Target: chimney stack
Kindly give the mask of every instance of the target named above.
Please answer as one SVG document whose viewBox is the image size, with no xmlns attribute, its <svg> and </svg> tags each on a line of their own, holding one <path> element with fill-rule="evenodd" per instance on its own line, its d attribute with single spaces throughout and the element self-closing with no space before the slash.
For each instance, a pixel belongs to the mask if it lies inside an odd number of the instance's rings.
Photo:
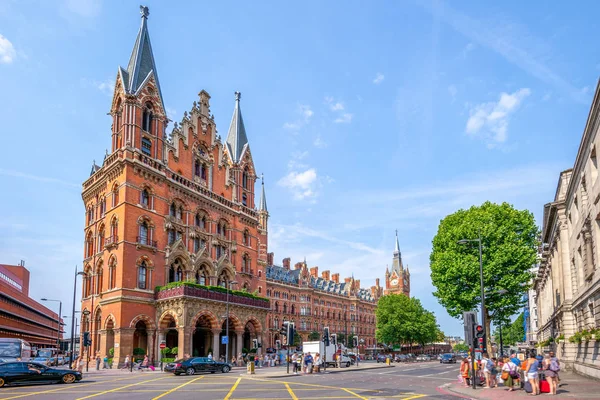
<svg viewBox="0 0 600 400">
<path fill-rule="evenodd" d="M 378 278 L 376 278 L 376 285 L 374 286 L 379 287 L 380 285 L 380 279 Z"/>
<path fill-rule="evenodd" d="M 315 278 L 318 278 L 318 266 L 317 266 L 310 268 L 310 275 Z"/>
<path fill-rule="evenodd" d="M 349 282 L 353 279 L 351 277 L 347 277 L 345 278 L 344 279 L 345 283 L 351 283 Z"/>
<path fill-rule="evenodd" d="M 274 261 L 274 254 L 275 253 L 271 252 L 267 254 L 267 265 L 269 266 L 273 265 Z"/>
<path fill-rule="evenodd" d="M 283 268 L 286 270 L 290 270 L 290 264 L 291 260 L 288 256 L 288 258 L 284 258 L 282 261 L 283 265 Z"/>
<path fill-rule="evenodd" d="M 358 290 L 360 287 L 360 280 L 355 280 L 355 286 Z"/>
<path fill-rule="evenodd" d="M 295 264 L 295 268 L 296 270 L 301 269 L 304 264 L 303 262 L 298 262 Z"/>
<path fill-rule="evenodd" d="M 336 283 L 339 283 L 339 273 L 336 273 L 331 275 L 331 279 Z"/>
<path fill-rule="evenodd" d="M 326 271 L 322 271 L 322 278 L 325 280 L 329 281 L 330 279 L 330 271 L 328 270 L 324 270 Z"/>
</svg>

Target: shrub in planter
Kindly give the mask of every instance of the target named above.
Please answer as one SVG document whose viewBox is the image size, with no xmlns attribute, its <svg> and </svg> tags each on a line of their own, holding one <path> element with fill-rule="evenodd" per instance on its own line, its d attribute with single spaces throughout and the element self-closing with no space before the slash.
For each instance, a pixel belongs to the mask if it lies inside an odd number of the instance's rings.
<svg viewBox="0 0 600 400">
<path fill-rule="evenodd" d="M 171 349 L 169 353 L 169 354 L 174 355 L 176 356 L 178 353 L 178 347 L 176 346 L 172 348 Z"/>
<path fill-rule="evenodd" d="M 112 357 L 110 358 L 114 357 L 114 348 L 110 348 L 108 352 L 110 354 L 108 355 Z"/>
<path fill-rule="evenodd" d="M 145 355 L 146 352 L 145 349 L 141 348 L 134 348 L 133 351 L 133 355 Z"/>
<path fill-rule="evenodd" d="M 163 357 L 162 360 L 163 363 L 170 363 L 175 361 L 175 358 Z"/>
<path fill-rule="evenodd" d="M 165 348 L 160 350 L 161 354 L 162 354 L 163 358 L 164 359 L 166 355 L 171 354 L 172 350 L 170 348 L 166 347 Z"/>
</svg>

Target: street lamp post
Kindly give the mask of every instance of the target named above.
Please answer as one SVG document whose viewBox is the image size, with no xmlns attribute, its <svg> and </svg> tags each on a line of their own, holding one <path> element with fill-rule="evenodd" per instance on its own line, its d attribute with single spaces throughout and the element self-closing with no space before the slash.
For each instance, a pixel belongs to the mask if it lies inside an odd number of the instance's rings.
<svg viewBox="0 0 600 400">
<path fill-rule="evenodd" d="M 57 316 L 57 349 L 60 350 L 60 341 L 61 323 L 62 305 L 62 301 L 53 299 L 42 298 L 41 301 L 46 301 L 59 302 L 59 312 Z M 56 364 L 54 365 L 58 366 L 58 355 L 57 353 L 56 360 Z"/>
<path fill-rule="evenodd" d="M 74 360 L 73 362 L 74 354 L 74 334 L 77 330 L 78 324 L 78 319 L 75 317 L 65 315 L 61 317 L 64 318 L 71 318 L 72 322 L 71 336 L 70 347 L 70 359 L 69 363 L 71 370 L 73 367 Z M 75 313 L 80 313 L 80 311 L 74 311 L 74 312 L 73 316 Z"/>
<path fill-rule="evenodd" d="M 467 244 L 470 242 L 478 242 L 479 254 L 480 283 L 481 297 L 481 316 L 482 326 L 484 331 L 484 335 L 486 334 L 485 313 L 485 304 L 484 281 L 483 271 L 482 256 L 482 246 L 481 235 L 479 231 L 477 239 L 462 239 L 457 242 L 460 244 Z M 474 373 L 475 371 L 475 346 L 473 346 L 473 358 L 472 360 L 473 364 L 472 368 L 473 372 L 473 383 L 472 385 L 473 389 L 476 389 L 476 378 Z"/>
<path fill-rule="evenodd" d="M 226 293 L 227 291 L 226 300 L 226 342 L 228 343 L 225 343 L 226 347 L 226 357 L 225 362 L 228 363 L 229 361 L 229 294 L 230 286 L 238 283 L 235 281 L 227 281 L 226 284 L 227 288 Z"/>
<path fill-rule="evenodd" d="M 75 268 L 74 280 L 73 293 L 72 316 L 71 315 L 72 320 L 71 329 L 71 352 L 72 352 L 70 360 L 70 367 L 72 368 L 74 364 L 73 356 L 74 352 L 74 338 L 75 328 L 74 324 L 75 316 L 76 289 L 77 277 L 81 275 L 82 276 L 86 275 L 86 273 L 82 271 L 77 272 L 77 265 Z"/>
</svg>

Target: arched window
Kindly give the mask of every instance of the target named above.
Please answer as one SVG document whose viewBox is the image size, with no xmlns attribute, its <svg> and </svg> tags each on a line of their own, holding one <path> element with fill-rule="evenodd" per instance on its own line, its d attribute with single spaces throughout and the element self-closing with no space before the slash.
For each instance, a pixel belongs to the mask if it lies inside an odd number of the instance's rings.
<svg viewBox="0 0 600 400">
<path fill-rule="evenodd" d="M 102 251 L 104 247 L 105 243 L 105 236 L 104 227 L 103 227 L 99 230 L 98 235 L 98 252 Z"/>
<path fill-rule="evenodd" d="M 149 138 L 143 137 L 142 136 L 141 147 L 142 153 L 147 156 L 151 156 L 152 152 L 152 142 Z"/>
<path fill-rule="evenodd" d="M 283 313 L 287 313 L 287 305 L 285 302 L 283 305 Z"/>
<path fill-rule="evenodd" d="M 85 256 L 87 258 L 91 257 L 94 253 L 93 254 L 94 249 L 93 236 L 91 232 L 88 232 L 86 239 L 86 243 Z"/>
<path fill-rule="evenodd" d="M 147 208 L 149 207 L 150 197 L 149 191 L 147 189 L 143 189 L 141 192 L 140 197 L 140 203 L 143 207 Z"/>
<path fill-rule="evenodd" d="M 201 174 L 201 164 L 199 160 L 195 160 L 194 165 L 194 175 L 196 176 L 200 176 Z"/>
<path fill-rule="evenodd" d="M 102 218 L 105 214 L 106 208 L 106 203 L 104 197 L 99 203 L 100 213 L 100 214 Z"/>
<path fill-rule="evenodd" d="M 247 246 L 250 246 L 250 236 L 248 230 L 245 230 L 243 233 L 243 244 Z"/>
<path fill-rule="evenodd" d="M 119 188 L 117 184 L 116 183 L 113 187 L 112 194 L 113 198 L 112 207 L 116 207 L 118 205 L 119 201 Z"/>
<path fill-rule="evenodd" d="M 183 280 L 183 269 L 178 259 L 169 267 L 169 283 L 172 282 L 178 282 Z"/>
<path fill-rule="evenodd" d="M 243 171 L 242 178 L 242 187 L 245 189 L 249 188 L 248 187 L 248 175 L 249 175 L 248 171 L 248 167 L 245 167 Z"/>
<path fill-rule="evenodd" d="M 118 222 L 116 218 L 113 218 L 112 222 L 111 223 L 111 243 L 116 243 L 118 240 Z"/>
<path fill-rule="evenodd" d="M 176 214 L 176 218 L 180 220 L 182 219 L 183 211 L 183 210 L 182 206 L 178 206 L 180 207 L 177 207 Z"/>
<path fill-rule="evenodd" d="M 145 261 L 142 261 L 140 265 L 138 267 L 138 288 L 141 289 L 146 289 L 147 287 L 147 267 Z"/>
<path fill-rule="evenodd" d="M 88 270 L 86 270 L 86 274 L 84 275 L 83 282 L 83 297 L 85 298 L 90 296 L 91 294 L 91 284 L 92 282 L 91 269 L 88 268 Z"/>
<path fill-rule="evenodd" d="M 96 289 L 95 294 L 99 294 L 102 293 L 103 289 L 103 271 L 102 267 L 100 267 L 97 269 L 96 280 Z"/>
<path fill-rule="evenodd" d="M 246 193 L 243 193 L 242 196 L 242 204 L 245 206 L 247 206 L 247 197 Z"/>
<path fill-rule="evenodd" d="M 87 224 L 90 225 L 94 220 L 94 216 L 93 207 L 94 206 L 90 205 L 87 212 Z"/>
<path fill-rule="evenodd" d="M 201 169 L 201 178 L 204 180 L 208 179 L 207 178 L 207 169 L 206 165 L 202 164 Z"/>
<path fill-rule="evenodd" d="M 194 239 L 194 252 L 196 253 L 202 249 L 205 245 L 205 241 L 202 239 L 197 237 L 195 238 Z"/>
<path fill-rule="evenodd" d="M 140 225 L 139 228 L 139 232 L 138 243 L 142 244 L 143 245 L 149 245 L 149 227 L 147 221 L 143 221 Z"/>
<path fill-rule="evenodd" d="M 172 217 L 176 217 L 177 212 L 177 208 L 174 202 L 172 203 L 171 204 L 169 210 L 169 215 Z"/>
<path fill-rule="evenodd" d="M 143 112 L 142 119 L 142 129 L 147 132 L 151 132 L 152 124 L 152 106 L 150 103 L 146 103 L 146 105 Z"/>
<path fill-rule="evenodd" d="M 108 288 L 113 290 L 116 286 L 116 262 L 113 258 L 110 265 L 109 266 L 109 277 Z"/>
</svg>

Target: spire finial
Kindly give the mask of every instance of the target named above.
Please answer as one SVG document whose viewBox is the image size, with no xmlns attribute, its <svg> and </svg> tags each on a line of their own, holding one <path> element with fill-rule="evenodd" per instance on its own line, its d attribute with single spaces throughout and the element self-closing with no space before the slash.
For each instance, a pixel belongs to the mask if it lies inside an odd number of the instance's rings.
<svg viewBox="0 0 600 400">
<path fill-rule="evenodd" d="M 149 15 L 149 8 L 146 6 L 140 5 L 140 13 L 142 17 L 142 18 L 147 19 Z"/>
<path fill-rule="evenodd" d="M 241 92 L 237 91 L 235 93 L 235 98 L 236 102 L 239 102 L 241 98 Z"/>
<path fill-rule="evenodd" d="M 264 185 L 264 175 L 265 174 L 261 173 L 261 183 L 263 187 Z"/>
</svg>

